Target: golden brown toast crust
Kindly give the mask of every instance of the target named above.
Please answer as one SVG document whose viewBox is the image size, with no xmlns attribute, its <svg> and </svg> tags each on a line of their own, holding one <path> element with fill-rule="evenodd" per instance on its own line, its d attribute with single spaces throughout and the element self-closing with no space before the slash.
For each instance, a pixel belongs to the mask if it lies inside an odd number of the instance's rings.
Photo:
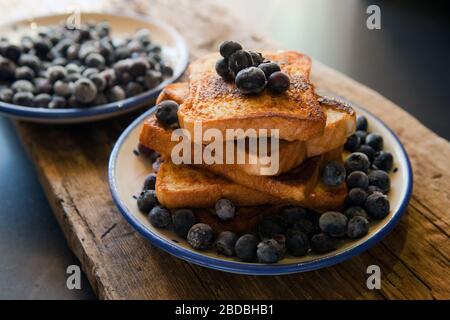
<svg viewBox="0 0 450 320">
<path fill-rule="evenodd" d="M 211 128 L 220 129 L 224 134 L 226 129 L 241 129 L 245 130 L 252 129 L 279 129 L 279 138 L 290 141 L 299 140 L 304 141 L 321 135 L 325 126 L 326 118 L 314 94 L 314 90 L 308 79 L 312 60 L 308 56 L 293 51 L 282 51 L 278 53 L 266 53 L 265 57 L 280 64 L 282 71 L 288 73 L 291 79 L 291 86 L 284 94 L 276 94 L 266 90 L 257 95 L 242 95 L 233 83 L 226 82 L 215 73 L 214 65 L 219 56 L 209 55 L 191 64 L 190 69 L 189 97 L 180 107 L 178 114 L 180 126 L 192 132 L 196 121 L 201 123 L 204 130 Z"/>
<path fill-rule="evenodd" d="M 230 200 L 235 204 L 239 206 L 253 206 L 267 204 L 280 204 L 281 200 L 260 192 L 252 190 L 238 184 L 233 183 L 226 179 L 204 170 L 184 165 L 176 165 L 166 159 L 159 169 L 155 188 L 158 200 L 162 205 L 170 209 L 181 208 L 201 208 L 212 207 L 220 198 L 226 198 Z"/>
<path fill-rule="evenodd" d="M 328 115 L 326 125 L 322 136 L 306 141 L 292 141 L 280 140 L 279 153 L 279 170 L 273 175 L 278 175 L 288 171 L 298 166 L 307 158 L 323 154 L 344 144 L 348 136 L 354 133 L 356 122 L 356 117 L 352 108 L 344 104 L 325 98 L 320 97 L 319 100 L 327 115 L 339 114 L 339 120 L 334 120 Z M 157 104 L 169 98 L 180 103 L 186 100 L 189 94 L 189 85 L 186 83 L 176 83 L 167 85 L 158 97 Z M 247 163 L 243 164 L 235 164 L 237 168 L 251 175 L 260 175 L 262 166 L 259 164 L 252 164 Z"/>
<path fill-rule="evenodd" d="M 275 177 L 259 176 L 253 176 L 246 173 L 232 165 L 220 164 L 214 164 L 210 165 L 202 164 L 198 166 L 248 188 L 259 191 L 293 204 L 303 205 L 308 201 L 308 196 L 317 183 L 319 176 L 319 167 L 324 160 L 329 154 L 312 158 L 290 172 Z M 172 130 L 161 127 L 153 115 L 144 123 L 139 140 L 141 144 L 162 154 L 166 159 L 170 159 L 172 150 L 177 143 L 176 141 L 171 141 L 171 134 Z"/>
</svg>

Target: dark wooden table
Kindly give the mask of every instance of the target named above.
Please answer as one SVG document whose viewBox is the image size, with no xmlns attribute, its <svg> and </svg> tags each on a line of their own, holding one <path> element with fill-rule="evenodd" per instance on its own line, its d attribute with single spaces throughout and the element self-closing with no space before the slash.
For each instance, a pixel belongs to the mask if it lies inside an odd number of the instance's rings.
<svg viewBox="0 0 450 320">
<path fill-rule="evenodd" d="M 177 259 L 151 245 L 128 225 L 119 213 L 112 202 L 107 183 L 107 160 L 113 145 L 120 133 L 137 114 L 132 114 L 120 119 L 76 126 L 46 126 L 17 122 L 16 127 L 35 164 L 51 206 L 71 248 L 79 259 L 95 292 L 103 299 L 193 299 L 222 298 L 237 299 L 293 298 L 308 299 L 327 298 L 420 299 L 450 299 L 449 276 L 449 193 L 450 187 L 449 170 L 450 144 L 437 136 L 400 108 L 377 93 L 339 73 L 315 61 L 313 66 L 312 79 L 317 86 L 336 93 L 364 106 L 382 119 L 397 133 L 409 153 L 414 171 L 414 193 L 406 214 L 393 232 L 379 244 L 361 255 L 336 266 L 316 271 L 288 276 L 262 277 L 234 275 L 202 268 Z M 206 0 L 192 2 L 135 0 L 126 2 L 114 2 L 109 9 L 118 12 L 135 12 L 169 21 L 184 35 L 190 47 L 192 58 L 215 49 L 220 40 L 233 38 L 254 49 L 275 47 L 269 39 L 256 33 L 225 10 Z M 382 290 L 368 290 L 366 286 L 366 267 L 373 264 L 380 265 L 382 273 Z"/>
</svg>

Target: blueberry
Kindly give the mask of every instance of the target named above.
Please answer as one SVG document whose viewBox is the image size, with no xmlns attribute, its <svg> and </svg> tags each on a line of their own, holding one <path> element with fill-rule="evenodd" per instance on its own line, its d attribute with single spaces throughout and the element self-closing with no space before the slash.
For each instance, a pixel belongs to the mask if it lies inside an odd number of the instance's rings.
<svg viewBox="0 0 450 320">
<path fill-rule="evenodd" d="M 13 44 L 9 44 L 6 48 L 4 53 L 4 57 L 13 61 L 16 62 L 18 61 L 21 54 L 21 48 L 18 46 Z"/>
<path fill-rule="evenodd" d="M 354 239 L 363 237 L 364 236 L 368 233 L 369 227 L 369 223 L 367 219 L 361 216 L 355 216 L 348 222 L 348 226 L 347 235 L 350 238 L 354 238 Z"/>
<path fill-rule="evenodd" d="M 266 239 L 262 241 L 257 245 L 257 257 L 259 262 L 264 263 L 270 264 L 271 263 L 275 263 L 282 259 L 282 258 L 284 254 L 284 247 L 275 240 L 273 239 Z"/>
<path fill-rule="evenodd" d="M 237 75 L 240 71 L 247 68 L 252 67 L 253 64 L 251 56 L 249 52 L 242 50 L 238 50 L 229 56 L 228 60 L 229 62 L 229 67 L 231 71 L 232 72 Z"/>
<path fill-rule="evenodd" d="M 354 188 L 358 188 L 367 189 L 369 184 L 369 180 L 367 174 L 361 171 L 354 171 L 348 175 L 347 178 L 346 183 L 347 181 L 347 187 L 350 189 Z"/>
<path fill-rule="evenodd" d="M 24 106 L 33 106 L 34 98 L 33 94 L 30 92 L 25 91 L 21 91 L 14 94 L 13 99 L 13 104 Z"/>
<path fill-rule="evenodd" d="M 70 73 L 72 74 L 68 74 L 68 75 L 65 79 L 66 82 L 75 82 L 84 77 L 81 74 L 77 73 Z"/>
<path fill-rule="evenodd" d="M 368 158 L 371 163 L 374 160 L 376 153 L 374 149 L 368 145 L 364 144 L 357 149 L 357 152 L 364 153 Z"/>
<path fill-rule="evenodd" d="M 172 221 L 172 218 L 170 212 L 166 209 L 160 206 L 156 206 L 151 209 L 149 213 L 148 218 L 151 224 L 155 227 L 160 228 L 164 228 L 168 226 Z"/>
<path fill-rule="evenodd" d="M 8 88 L 2 88 L 0 91 L 0 101 L 6 102 L 7 103 L 11 103 L 13 98 L 14 93 L 13 90 L 12 90 Z"/>
<path fill-rule="evenodd" d="M 341 183 L 345 181 L 346 176 L 346 172 L 344 167 L 341 163 L 334 161 L 332 161 L 327 164 L 324 168 L 322 174 L 322 181 L 325 185 L 333 187 L 338 187 Z"/>
<path fill-rule="evenodd" d="M 26 53 L 30 52 L 33 48 L 33 39 L 29 36 L 26 36 L 22 37 L 20 42 L 21 50 L 25 53 Z"/>
<path fill-rule="evenodd" d="M 303 218 L 302 218 L 295 222 L 291 230 L 298 231 L 305 233 L 308 237 L 312 237 L 312 236 L 320 231 L 317 222 L 313 222 L 310 220 Z"/>
<path fill-rule="evenodd" d="M 15 78 L 18 80 L 27 80 L 32 81 L 35 76 L 35 72 L 30 68 L 26 66 L 22 66 L 15 69 Z"/>
<path fill-rule="evenodd" d="M 65 66 L 67 64 L 67 60 L 65 58 L 61 57 L 56 57 L 58 58 L 53 59 L 52 64 L 53 65 Z"/>
<path fill-rule="evenodd" d="M 271 216 L 264 218 L 262 222 L 258 225 L 258 231 L 259 235 L 262 239 L 267 238 L 272 238 L 276 235 L 283 235 L 287 232 L 287 227 L 286 222 L 282 217 L 275 215 L 276 216 Z"/>
<path fill-rule="evenodd" d="M 96 97 L 97 93 L 97 89 L 93 82 L 91 80 L 84 78 L 77 80 L 74 85 L 73 92 L 74 97 L 80 102 L 83 103 L 88 103 L 94 101 Z"/>
<path fill-rule="evenodd" d="M 61 80 L 59 80 L 54 83 L 53 88 L 55 94 L 66 98 L 70 97 L 72 94 L 72 87 L 70 83 L 65 82 Z"/>
<path fill-rule="evenodd" d="M 366 140 L 366 144 L 367 144 L 372 147 L 375 151 L 381 151 L 383 148 L 384 143 L 383 140 L 382 136 L 376 133 L 371 133 L 367 135 Z"/>
<path fill-rule="evenodd" d="M 250 57 L 251 55 L 252 62 L 252 66 L 257 67 L 261 64 L 263 63 L 264 59 L 261 53 L 250 51 L 249 50 Z"/>
<path fill-rule="evenodd" d="M 74 63 L 70 63 L 65 66 L 65 67 L 68 74 L 79 73 L 81 72 L 80 67 L 80 66 Z"/>
<path fill-rule="evenodd" d="M 366 212 L 362 207 L 354 206 L 353 207 L 349 207 L 344 213 L 344 214 L 347 218 L 349 220 L 356 216 L 360 216 L 365 218 L 368 219 L 368 216 Z"/>
<path fill-rule="evenodd" d="M 119 75 L 129 71 L 130 65 L 131 60 L 127 59 L 123 59 L 125 60 L 120 60 L 116 62 L 113 66 L 113 70 L 114 70 L 116 75 Z"/>
<path fill-rule="evenodd" d="M 150 42 L 150 34 L 148 29 L 142 28 L 135 32 L 134 37 L 136 39 L 140 42 L 144 44 L 149 44 Z"/>
<path fill-rule="evenodd" d="M 98 48 L 95 41 L 87 41 L 81 44 L 78 52 L 78 58 L 82 61 L 84 61 L 88 55 L 89 55 L 92 53 L 98 53 Z"/>
<path fill-rule="evenodd" d="M 368 196 L 368 197 L 365 204 L 365 209 L 371 218 L 377 219 L 381 219 L 387 216 L 389 212 L 390 208 L 390 205 L 388 200 L 386 196 L 378 193 L 373 193 L 372 195 Z"/>
<path fill-rule="evenodd" d="M 374 193 L 378 193 L 383 194 L 382 188 L 381 190 L 379 187 L 373 185 L 369 185 L 368 190 L 367 188 L 368 194 L 369 195 L 370 195 Z"/>
<path fill-rule="evenodd" d="M 141 58 L 136 58 L 138 59 L 134 59 L 131 61 L 129 70 L 130 74 L 134 77 L 143 76 L 146 74 L 147 69 L 149 69 L 149 64 L 146 60 Z"/>
<path fill-rule="evenodd" d="M 363 206 L 366 200 L 368 195 L 366 191 L 364 189 L 358 188 L 354 188 L 349 191 L 347 198 L 347 204 L 351 206 Z"/>
<path fill-rule="evenodd" d="M 126 46 L 120 46 L 115 49 L 115 56 L 117 60 L 123 60 L 128 58 L 131 56 L 131 52 L 129 48 Z"/>
<path fill-rule="evenodd" d="M 1 55 L 0 58 L 0 80 L 10 80 L 14 79 L 15 75 L 15 65 L 11 60 L 4 58 Z"/>
<path fill-rule="evenodd" d="M 383 151 L 380 151 L 378 155 L 374 158 L 373 164 L 379 169 L 388 172 L 393 169 L 393 157 L 391 153 Z"/>
<path fill-rule="evenodd" d="M 152 208 L 154 207 L 157 202 L 156 194 L 154 190 L 145 190 L 147 191 L 142 191 L 138 197 L 137 202 L 138 207 L 141 212 L 145 213 L 149 213 Z"/>
<path fill-rule="evenodd" d="M 389 176 L 385 171 L 379 170 L 374 170 L 370 172 L 368 176 L 369 180 L 369 185 L 379 187 L 383 193 L 386 194 L 390 191 L 390 180 Z"/>
<path fill-rule="evenodd" d="M 60 96 L 53 96 L 51 101 L 50 102 L 48 106 L 48 108 L 52 109 L 59 108 L 65 108 L 67 103 L 65 98 Z"/>
<path fill-rule="evenodd" d="M 128 97 L 132 97 L 140 94 L 144 92 L 144 90 L 140 84 L 136 82 L 129 82 L 126 86 L 125 90 L 127 98 Z"/>
<path fill-rule="evenodd" d="M 349 151 L 352 152 L 356 151 L 360 145 L 360 139 L 357 135 L 353 134 L 347 138 L 347 140 L 344 145 L 344 148 Z"/>
<path fill-rule="evenodd" d="M 266 85 L 267 81 L 265 76 L 261 69 L 254 67 L 250 67 L 242 70 L 237 74 L 235 79 L 235 83 L 238 89 L 244 94 L 255 94 L 259 93 L 263 91 Z"/>
<path fill-rule="evenodd" d="M 191 227 L 188 233 L 187 238 L 188 243 L 195 249 L 204 250 L 208 249 L 212 243 L 214 238 L 214 234 L 212 229 L 209 225 L 202 223 L 198 223 Z"/>
<path fill-rule="evenodd" d="M 121 87 L 116 85 L 106 91 L 106 96 L 109 102 L 114 102 L 122 100 L 126 98 L 126 96 L 125 92 Z"/>
<path fill-rule="evenodd" d="M 336 248 L 336 244 L 334 239 L 330 237 L 323 233 L 321 233 L 313 236 L 310 243 L 312 251 L 316 253 L 321 254 L 328 253 L 334 251 Z"/>
<path fill-rule="evenodd" d="M 131 53 L 135 52 L 139 52 L 143 50 L 143 47 L 141 43 L 137 40 L 130 40 L 127 45 L 130 50 Z"/>
<path fill-rule="evenodd" d="M 281 71 L 281 69 L 279 65 L 277 63 L 273 62 L 263 62 L 265 63 L 261 63 L 258 67 L 259 68 L 263 71 L 267 79 L 274 73 L 280 71 Z"/>
<path fill-rule="evenodd" d="M 144 76 L 143 77 L 143 83 L 144 87 L 148 90 L 150 90 L 158 86 L 162 81 L 163 80 L 162 75 L 159 71 L 152 70 L 148 70 Z"/>
<path fill-rule="evenodd" d="M 268 79 L 267 84 L 267 88 L 276 93 L 282 93 L 289 89 L 290 83 L 290 79 L 288 75 L 280 71 L 279 71 L 272 73 Z"/>
<path fill-rule="evenodd" d="M 52 83 L 47 79 L 45 78 L 35 78 L 34 81 L 35 89 L 36 93 L 51 93 L 53 89 Z"/>
<path fill-rule="evenodd" d="M 94 75 L 99 73 L 99 70 L 96 68 L 94 68 L 90 67 L 92 68 L 87 68 L 82 71 L 82 76 L 83 76 L 87 78 L 89 78 L 93 76 Z"/>
<path fill-rule="evenodd" d="M 183 238 L 186 238 L 189 231 L 192 226 L 196 223 L 196 219 L 192 210 L 188 209 L 178 209 L 180 210 L 176 210 L 173 214 L 173 220 L 174 230 L 177 235 Z"/>
<path fill-rule="evenodd" d="M 33 84 L 30 81 L 26 80 L 18 80 L 13 83 L 12 82 L 11 89 L 14 90 L 16 92 L 34 92 L 35 89 Z"/>
<path fill-rule="evenodd" d="M 105 66 L 105 60 L 103 56 L 101 54 L 93 52 L 86 56 L 85 61 L 86 66 L 90 68 L 103 69 Z"/>
<path fill-rule="evenodd" d="M 238 259 L 245 262 L 252 262 L 256 261 L 257 257 L 257 253 L 258 239 L 255 235 L 250 234 L 246 234 L 242 236 L 236 241 L 235 248 L 235 252 Z"/>
<path fill-rule="evenodd" d="M 230 70 L 228 66 L 228 60 L 224 58 L 222 58 L 217 61 L 215 65 L 215 69 L 217 73 L 220 77 L 226 81 L 232 80 L 234 79 L 234 75 Z"/>
<path fill-rule="evenodd" d="M 365 141 L 368 133 L 366 131 L 358 130 L 356 132 L 355 130 L 355 135 L 359 137 L 360 139 L 360 145 L 365 144 Z"/>
<path fill-rule="evenodd" d="M 226 256 L 233 256 L 235 253 L 235 245 L 238 238 L 236 234 L 230 231 L 224 231 L 219 234 L 216 241 L 215 240 L 214 246 L 215 248 L 217 253 L 222 254 Z"/>
<path fill-rule="evenodd" d="M 358 115 L 356 119 L 356 129 L 358 130 L 367 131 L 368 126 L 368 122 L 365 116 L 361 115 Z"/>
<path fill-rule="evenodd" d="M 362 171 L 366 173 L 368 172 L 370 166 L 370 162 L 368 158 L 365 154 L 359 152 L 355 152 L 349 155 L 348 155 L 345 161 L 345 167 L 347 174 L 349 174 L 354 171 Z"/>
<path fill-rule="evenodd" d="M 50 102 L 51 102 L 52 97 L 48 94 L 44 93 L 41 93 L 34 97 L 34 106 L 37 107 L 42 108 L 46 108 L 48 107 Z"/>
<path fill-rule="evenodd" d="M 144 192 L 146 190 L 155 190 L 156 180 L 156 174 L 152 173 L 146 177 L 146 178 L 144 182 L 143 188 Z"/>
<path fill-rule="evenodd" d="M 346 216 L 339 212 L 330 211 L 324 213 L 320 216 L 319 223 L 320 229 L 326 234 L 331 237 L 341 237 L 345 235 L 347 231 L 347 224 L 348 220 Z"/>
<path fill-rule="evenodd" d="M 291 230 L 287 233 L 286 246 L 286 247 L 289 253 L 294 256 L 298 257 L 306 255 L 308 253 L 310 246 L 309 240 L 308 236 L 304 233 L 300 231 L 292 230 Z"/>
<path fill-rule="evenodd" d="M 164 77 L 169 77 L 173 76 L 174 73 L 173 68 L 167 65 L 161 64 L 160 67 L 160 71 Z"/>
<path fill-rule="evenodd" d="M 66 55 L 69 60 L 75 60 L 79 55 L 80 45 L 78 44 L 73 44 L 69 46 L 66 51 Z"/>
<path fill-rule="evenodd" d="M 99 94 L 97 94 L 96 98 L 92 104 L 96 106 L 101 105 L 107 104 L 108 102 L 107 98 L 106 98 L 105 94 L 101 93 Z"/>
<path fill-rule="evenodd" d="M 225 41 L 221 43 L 219 47 L 220 55 L 221 53 L 222 57 L 227 58 L 229 57 L 235 52 L 242 49 L 242 47 L 239 43 L 232 41 Z"/>
<path fill-rule="evenodd" d="M 62 80 L 67 76 L 67 72 L 65 68 L 61 66 L 51 66 L 47 71 L 47 75 L 48 79 L 52 82 L 56 82 L 58 80 Z"/>
<path fill-rule="evenodd" d="M 106 81 L 106 86 L 107 88 L 111 87 L 115 85 L 116 77 L 115 73 L 113 69 L 107 69 L 103 71 L 98 74 Z"/>
<path fill-rule="evenodd" d="M 103 75 L 98 73 L 94 73 L 96 74 L 92 74 L 89 78 L 95 85 L 97 89 L 98 92 L 100 92 L 104 91 L 107 85 L 107 83 Z"/>
<path fill-rule="evenodd" d="M 224 221 L 229 220 L 234 218 L 235 214 L 235 205 L 230 200 L 226 199 L 222 198 L 224 199 L 219 199 L 215 204 L 215 212 L 216 214 L 219 218 L 220 219 Z"/>
<path fill-rule="evenodd" d="M 178 123 L 178 118 L 177 114 L 179 106 L 175 101 L 171 100 L 166 100 L 157 105 L 156 116 L 157 120 L 164 125 L 168 126 L 173 125 Z"/>
<path fill-rule="evenodd" d="M 67 106 L 71 108 L 80 108 L 85 106 L 80 102 L 72 95 L 67 100 Z"/>
<path fill-rule="evenodd" d="M 37 56 L 30 54 L 22 54 L 19 59 L 19 65 L 23 66 L 27 66 L 34 70 L 36 72 L 38 71 L 41 65 L 41 61 L 40 60 Z"/>
<path fill-rule="evenodd" d="M 295 223 L 301 219 L 305 219 L 304 218 L 307 214 L 307 210 L 301 207 L 287 207 L 282 210 L 281 215 L 281 216 L 286 222 L 289 227 L 292 227 Z"/>
</svg>

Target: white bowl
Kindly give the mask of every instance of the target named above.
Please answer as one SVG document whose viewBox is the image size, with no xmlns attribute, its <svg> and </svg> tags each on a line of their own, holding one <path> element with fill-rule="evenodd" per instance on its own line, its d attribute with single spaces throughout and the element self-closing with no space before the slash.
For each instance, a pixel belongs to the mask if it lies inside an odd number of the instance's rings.
<svg viewBox="0 0 450 320">
<path fill-rule="evenodd" d="M 135 197 L 140 193 L 144 180 L 151 170 L 151 165 L 147 158 L 135 155 L 134 151 L 137 147 L 139 135 L 144 121 L 155 109 L 150 110 L 134 121 L 123 133 L 118 140 L 110 156 L 109 169 L 109 180 L 112 196 L 119 210 L 130 224 L 153 244 L 162 249 L 184 260 L 209 268 L 235 273 L 259 275 L 274 275 L 301 272 L 322 268 L 342 262 L 366 250 L 384 238 L 395 226 L 406 209 L 411 195 L 413 180 L 411 166 L 406 152 L 398 138 L 383 122 L 361 107 L 352 104 L 357 114 L 365 115 L 369 123 L 369 131 L 380 133 L 384 137 L 385 150 L 391 152 L 394 157 L 394 171 L 390 174 L 391 184 L 391 190 L 389 196 L 391 211 L 387 217 L 379 221 L 371 222 L 369 233 L 361 239 L 353 240 L 342 240 L 338 249 L 330 253 L 324 254 L 309 254 L 300 258 L 289 256 L 274 265 L 241 262 L 234 258 L 229 258 L 219 255 L 212 251 L 198 251 L 190 247 L 187 242 L 170 231 L 158 229 L 152 226 L 145 215 L 138 210 Z"/>
<path fill-rule="evenodd" d="M 187 47 L 181 36 L 171 27 L 157 20 L 150 20 L 140 16 L 125 16 L 97 13 L 83 13 L 81 15 L 82 22 L 93 21 L 99 22 L 106 21 L 110 24 L 113 37 L 122 37 L 132 34 L 139 28 L 147 28 L 150 32 L 152 42 L 161 45 L 163 49 L 162 53 L 164 58 L 174 70 L 173 76 L 165 80 L 155 88 L 139 95 L 115 102 L 88 108 L 75 108 L 53 109 L 28 107 L 5 103 L 0 101 L 0 114 L 26 121 L 44 123 L 80 123 L 94 121 L 113 117 L 130 112 L 154 102 L 160 92 L 166 85 L 175 81 L 181 76 L 187 67 L 189 55 Z M 1 27 L 0 35 L 19 41 L 21 36 L 32 33 L 38 26 L 46 26 L 55 25 L 67 19 L 68 15 L 61 14 L 55 15 L 38 17 L 31 20 L 20 20 Z"/>
</svg>

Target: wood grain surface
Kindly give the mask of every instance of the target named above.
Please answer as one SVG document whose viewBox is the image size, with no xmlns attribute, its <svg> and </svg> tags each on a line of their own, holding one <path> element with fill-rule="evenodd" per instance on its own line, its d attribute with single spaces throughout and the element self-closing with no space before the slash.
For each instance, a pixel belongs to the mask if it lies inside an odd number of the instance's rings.
<svg viewBox="0 0 450 320">
<path fill-rule="evenodd" d="M 376 246 L 357 257 L 333 267 L 295 275 L 263 277 L 235 275 L 199 267 L 180 260 L 154 247 L 134 230 L 122 217 L 112 202 L 107 180 L 107 162 L 114 143 L 122 131 L 138 114 L 134 113 L 119 119 L 75 126 L 48 126 L 16 122 L 17 130 L 34 163 L 54 212 L 71 248 L 79 258 L 93 288 L 101 299 L 355 299 L 450 299 L 449 239 L 450 211 L 450 182 L 449 175 L 450 143 L 436 135 L 399 107 L 370 89 L 315 61 L 313 65 L 312 80 L 317 86 L 338 94 L 365 107 L 382 119 L 394 130 L 404 144 L 411 159 L 414 173 L 414 191 L 408 210 L 392 233 Z M 215 49 L 221 40 L 236 39 L 249 48 L 262 49 L 277 47 L 269 39 L 254 32 L 243 22 L 209 0 L 191 1 L 156 0 L 109 1 L 101 7 L 107 11 L 142 14 L 168 21 L 185 37 L 193 58 Z M 366 268 L 374 263 L 381 267 L 382 283 L 380 290 L 368 290 L 366 286 Z"/>
</svg>

